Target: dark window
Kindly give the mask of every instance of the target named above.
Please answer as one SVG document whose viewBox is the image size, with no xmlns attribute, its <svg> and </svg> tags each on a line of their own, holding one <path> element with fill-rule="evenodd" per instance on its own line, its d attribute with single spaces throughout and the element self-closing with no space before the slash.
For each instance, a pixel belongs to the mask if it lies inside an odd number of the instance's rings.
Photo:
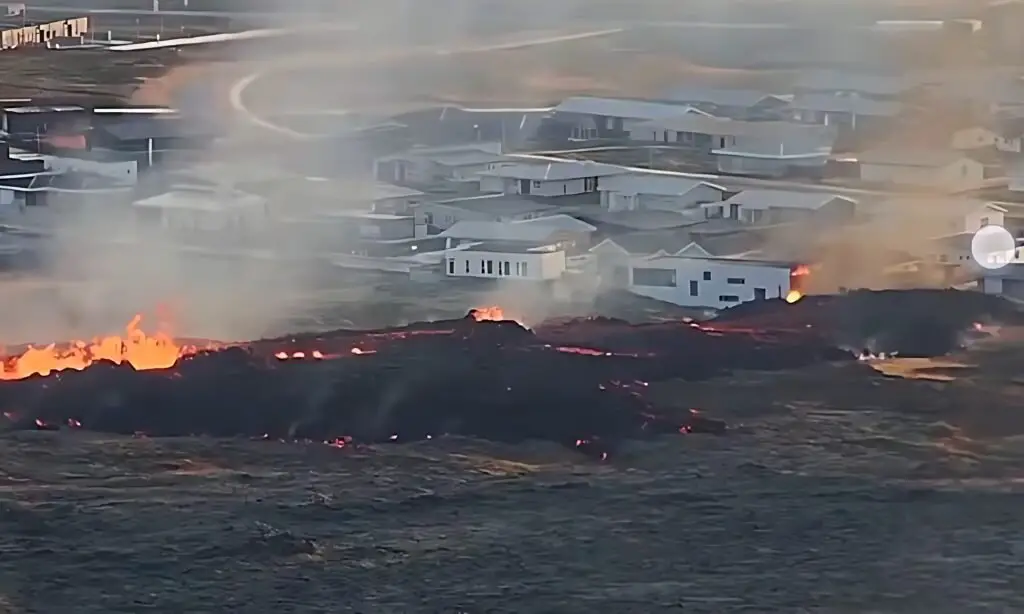
<svg viewBox="0 0 1024 614">
<path fill-rule="evenodd" d="M 729 214 L 731 219 L 736 219 L 736 220 L 740 219 L 740 203 L 730 203 L 730 212 Z"/>
<path fill-rule="evenodd" d="M 712 277 L 710 271 L 705 271 L 703 274 L 703 280 L 706 281 L 711 281 Z"/>
<path fill-rule="evenodd" d="M 739 302 L 739 297 L 734 295 L 719 295 L 719 301 L 724 302 Z"/>
<path fill-rule="evenodd" d="M 489 275 L 493 275 L 494 273 L 493 260 L 487 260 L 486 263 L 486 274 Z"/>
<path fill-rule="evenodd" d="M 486 271 L 486 264 L 484 260 L 480 260 L 480 273 L 485 275 Z"/>
<path fill-rule="evenodd" d="M 648 268 L 633 268 L 633 285 L 648 286 L 671 287 L 676 285 L 676 269 Z"/>
<path fill-rule="evenodd" d="M 503 264 L 503 274 L 507 276 L 511 275 L 510 270 L 510 262 L 506 261 Z"/>
<path fill-rule="evenodd" d="M 754 288 L 754 296 L 755 300 L 766 300 L 766 288 Z"/>
<path fill-rule="evenodd" d="M 468 258 L 465 262 L 465 273 L 468 274 L 471 272 L 470 269 L 470 262 Z"/>
<path fill-rule="evenodd" d="M 454 259 L 450 259 L 449 261 L 448 259 L 448 272 L 451 276 L 455 274 L 455 261 Z"/>
<path fill-rule="evenodd" d="M 728 284 L 739 285 L 744 285 L 745 283 L 745 279 L 743 278 L 727 278 L 727 282 Z"/>
<path fill-rule="evenodd" d="M 522 266 L 522 275 L 523 277 L 527 277 L 529 275 L 528 270 L 528 263 L 523 261 Z"/>
<path fill-rule="evenodd" d="M 699 295 L 698 281 L 689 281 L 689 290 L 690 296 L 695 297 Z"/>
</svg>

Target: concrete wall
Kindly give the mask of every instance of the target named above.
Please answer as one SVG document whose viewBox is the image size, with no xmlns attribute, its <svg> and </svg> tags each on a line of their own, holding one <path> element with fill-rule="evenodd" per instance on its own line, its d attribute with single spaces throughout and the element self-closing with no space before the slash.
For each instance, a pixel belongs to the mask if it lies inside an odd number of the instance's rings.
<svg viewBox="0 0 1024 614">
<path fill-rule="evenodd" d="M 566 260 L 564 251 L 533 253 L 509 253 L 455 250 L 446 255 L 445 271 L 449 277 L 467 277 L 497 279 L 513 279 L 538 281 L 559 279 L 566 270 Z M 504 274 L 506 262 L 508 266 L 509 275 Z"/>
<path fill-rule="evenodd" d="M 788 266 L 772 266 L 744 264 L 740 261 L 727 263 L 720 261 L 705 259 L 671 257 L 650 260 L 634 259 L 629 271 L 629 289 L 636 294 L 686 307 L 724 308 L 743 302 L 754 300 L 758 294 L 757 290 L 763 290 L 765 299 L 784 297 L 790 291 L 790 270 Z M 674 283 L 663 285 L 644 285 L 636 283 L 637 269 L 659 269 L 674 271 Z"/>
</svg>

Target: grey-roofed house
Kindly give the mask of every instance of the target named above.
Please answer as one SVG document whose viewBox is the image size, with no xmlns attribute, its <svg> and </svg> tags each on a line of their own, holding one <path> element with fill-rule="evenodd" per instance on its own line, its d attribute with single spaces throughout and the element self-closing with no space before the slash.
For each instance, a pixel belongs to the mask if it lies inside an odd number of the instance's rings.
<svg viewBox="0 0 1024 614">
<path fill-rule="evenodd" d="M 687 104 L 717 116 L 738 119 L 762 119 L 778 117 L 777 113 L 788 104 L 785 97 L 751 89 L 716 88 L 708 87 L 678 87 L 663 92 L 657 98 L 679 104 Z"/>
<path fill-rule="evenodd" d="M 880 131 L 891 125 L 892 120 L 902 113 L 904 108 L 902 103 L 891 101 L 883 101 L 855 95 L 809 94 L 797 94 L 789 105 L 791 117 L 799 122 L 836 127 L 842 129 L 865 132 Z"/>
<path fill-rule="evenodd" d="M 719 203 L 711 203 L 703 205 L 707 219 L 728 218 L 756 225 L 777 224 L 803 219 L 813 219 L 817 221 L 840 222 L 851 220 L 856 213 L 857 201 L 851 198 L 826 192 L 801 192 L 781 190 L 752 189 L 742 191 Z"/>
<path fill-rule="evenodd" d="M 962 153 L 952 150 L 928 150 L 887 148 L 868 151 L 857 155 L 860 168 L 860 178 L 864 181 L 873 183 L 962 190 L 979 187 L 984 183 L 985 175 L 984 165 Z"/>
<path fill-rule="evenodd" d="M 821 94 L 833 96 L 847 96 L 856 95 L 877 100 L 896 100 L 912 92 L 923 84 L 922 79 L 915 75 L 837 70 L 810 70 L 799 75 L 793 87 L 794 92 L 798 94 Z"/>
<path fill-rule="evenodd" d="M 817 178 L 823 175 L 828 161 L 831 157 L 837 138 L 837 132 L 830 127 L 806 126 L 789 122 L 771 122 L 772 126 L 759 133 L 746 133 L 737 135 L 727 140 L 725 147 L 717 147 L 710 152 L 715 158 L 717 169 L 723 173 L 751 176 L 778 178 L 792 176 Z"/>
<path fill-rule="evenodd" d="M 610 212 L 642 210 L 657 210 L 681 212 L 692 210 L 704 203 L 724 200 L 730 192 L 722 186 L 702 180 L 678 176 L 655 174 L 634 173 L 608 177 L 598 186 L 601 193 L 601 205 Z"/>
<path fill-rule="evenodd" d="M 460 221 L 438 235 L 449 239 L 448 248 L 468 243 L 487 241 L 557 244 L 560 249 L 573 253 L 589 248 L 591 235 L 597 230 L 594 226 L 570 216 L 561 214 L 513 222 L 483 221 Z"/>
<path fill-rule="evenodd" d="M 697 108 L 677 104 L 644 100 L 579 96 L 566 99 L 554 108 L 552 118 L 553 123 L 565 126 L 564 134 L 553 135 L 575 140 L 587 140 L 605 138 L 624 138 L 636 123 L 688 114 L 707 115 Z"/>
<path fill-rule="evenodd" d="M 527 195 L 543 197 L 554 197 L 596 193 L 601 178 L 630 172 L 628 170 L 617 166 L 586 161 L 564 161 L 554 162 L 532 161 L 528 163 L 512 164 L 504 164 L 480 173 L 480 190 L 486 192 Z"/>
<path fill-rule="evenodd" d="M 194 119 L 186 120 L 172 116 L 134 116 L 123 119 L 95 124 L 87 137 L 90 148 L 100 148 L 133 153 L 138 157 L 140 167 L 147 167 L 159 162 L 170 152 L 184 150 L 197 150 L 208 146 L 222 134 L 223 130 L 209 122 Z"/>
<path fill-rule="evenodd" d="M 495 142 L 453 146 L 413 148 L 407 151 L 378 158 L 374 161 L 374 176 L 379 180 L 404 185 L 428 186 L 442 182 L 469 183 L 479 183 L 479 173 L 503 162 L 508 162 L 513 160 L 502 154 L 501 143 Z"/>
<path fill-rule="evenodd" d="M 479 221 L 512 222 L 532 219 L 550 215 L 556 211 L 556 207 L 540 203 L 518 195 L 494 194 L 424 202 L 418 205 L 416 209 L 424 212 L 428 224 L 442 230 L 446 230 L 461 221 Z"/>
</svg>

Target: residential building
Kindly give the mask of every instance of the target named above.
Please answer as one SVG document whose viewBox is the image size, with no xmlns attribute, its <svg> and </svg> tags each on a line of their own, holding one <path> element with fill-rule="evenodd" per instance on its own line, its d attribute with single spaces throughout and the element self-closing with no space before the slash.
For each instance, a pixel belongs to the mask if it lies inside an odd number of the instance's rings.
<svg viewBox="0 0 1024 614">
<path fill-rule="evenodd" d="M 135 154 L 141 168 L 147 168 L 161 162 L 171 152 L 204 149 L 222 135 L 223 129 L 208 121 L 200 121 L 194 118 L 187 119 L 171 115 L 132 115 L 127 117 L 109 116 L 93 116 L 93 125 L 87 136 L 88 148 L 107 149 Z"/>
<path fill-rule="evenodd" d="M 560 279 L 566 270 L 566 253 L 555 245 L 493 242 L 485 242 L 447 251 L 444 265 L 446 274 L 451 277 L 466 277 L 526 281 L 550 281 Z"/>
<path fill-rule="evenodd" d="M 429 185 L 444 181 L 453 182 L 474 182 L 478 184 L 480 180 L 479 173 L 490 169 L 503 162 L 514 160 L 501 154 L 501 143 L 476 143 L 468 145 L 460 145 L 441 147 L 415 148 L 408 151 L 378 158 L 374 162 L 374 176 L 378 181 L 389 182 L 401 185 Z"/>
<path fill-rule="evenodd" d="M 896 73 L 865 72 L 850 70 L 822 70 L 818 69 L 805 72 L 799 75 L 793 87 L 794 93 L 798 95 L 856 96 L 881 101 L 897 101 L 911 93 L 923 84 L 919 76 L 904 72 Z"/>
<path fill-rule="evenodd" d="M 684 105 L 629 99 L 586 97 L 572 97 L 561 102 L 553 111 L 552 120 L 568 126 L 567 138 L 578 140 L 588 140 L 602 138 L 622 138 L 628 135 L 632 127 L 640 122 L 669 118 L 690 113 L 707 115 L 701 111 Z"/>
<path fill-rule="evenodd" d="M 787 106 L 786 98 L 756 90 L 706 87 L 676 87 L 660 94 L 659 98 L 673 103 L 690 105 L 715 116 L 737 119 L 773 119 L 779 117 L 779 112 Z"/>
<path fill-rule="evenodd" d="M 442 230 L 446 230 L 461 221 L 479 221 L 512 222 L 537 218 L 552 214 L 557 208 L 515 195 L 497 194 L 485 194 L 487 195 L 423 202 L 415 208 L 423 212 L 429 225 Z"/>
<path fill-rule="evenodd" d="M 881 149 L 862 153 L 857 156 L 860 166 L 860 178 L 865 182 L 948 189 L 953 190 L 964 190 L 982 185 L 985 178 L 985 168 L 983 164 L 959 152 L 948 150 Z"/>
<path fill-rule="evenodd" d="M 695 115 L 685 115 L 635 124 L 629 133 L 630 139 L 635 141 L 677 144 L 708 152 L 718 149 L 727 149 L 746 142 L 767 141 L 776 147 L 784 147 L 787 141 L 815 139 L 815 143 L 825 137 L 835 138 L 835 132 L 817 127 L 797 123 L 777 121 L 745 121 Z"/>
<path fill-rule="evenodd" d="M 897 102 L 876 100 L 856 95 L 797 94 L 789 106 L 792 119 L 800 122 L 833 127 L 845 130 L 870 133 L 883 133 L 903 110 L 902 104 Z"/>
<path fill-rule="evenodd" d="M 60 155 L 43 153 L 12 153 L 11 158 L 23 161 L 41 161 L 47 171 L 60 175 L 72 173 L 95 175 L 107 178 L 112 185 L 135 186 L 138 182 L 138 163 L 133 156 L 114 151 L 96 149 L 98 150 L 62 150 Z"/>
<path fill-rule="evenodd" d="M 825 192 L 800 192 L 780 190 L 753 189 L 742 191 L 719 203 L 709 203 L 702 205 L 707 219 L 727 218 L 757 225 L 786 223 L 803 219 L 813 219 L 821 221 L 842 222 L 851 220 L 856 214 L 857 201 L 851 198 Z"/>
<path fill-rule="evenodd" d="M 360 239 L 368 241 L 393 241 L 411 239 L 419 239 L 427 237 L 427 226 L 425 215 L 418 211 L 413 215 L 404 215 L 372 212 L 368 211 L 340 211 L 323 212 L 318 217 L 322 224 L 331 225 L 332 221 L 354 228 Z"/>
<path fill-rule="evenodd" d="M 550 113 L 550 109 L 490 109 L 480 108 L 472 109 L 448 105 L 412 111 L 391 117 L 391 125 L 400 125 L 402 129 L 395 131 L 389 129 L 388 133 L 400 134 L 406 141 L 427 146 L 450 146 L 497 142 L 506 150 L 527 146 L 540 136 L 541 127 Z"/>
<path fill-rule="evenodd" d="M 791 289 L 791 278 L 797 267 L 788 263 L 738 259 L 676 256 L 665 256 L 633 260 L 629 272 L 629 290 L 638 295 L 686 307 L 701 307 L 715 309 L 727 308 L 746 301 L 784 298 Z"/>
<path fill-rule="evenodd" d="M 590 247 L 591 236 L 596 231 L 596 227 L 583 221 L 563 214 L 513 222 L 483 221 L 464 221 L 458 222 L 437 236 L 448 238 L 448 248 L 464 244 L 479 242 L 491 242 L 557 245 L 566 252 L 577 253 Z"/>
<path fill-rule="evenodd" d="M 11 106 L 4 106 L 0 112 L 0 129 L 15 139 L 32 141 L 43 135 L 68 129 L 78 129 L 85 128 L 88 124 L 89 114 L 86 108 L 78 105 L 32 105 L 16 104 Z"/>
<path fill-rule="evenodd" d="M 633 173 L 606 177 L 599 186 L 601 205 L 609 211 L 634 211 L 640 209 L 682 212 L 692 210 L 705 203 L 720 201 L 732 193 L 725 188 L 714 183 L 678 176 L 655 174 Z"/>
<path fill-rule="evenodd" d="M 627 173 L 627 169 L 611 165 L 585 161 L 560 161 L 560 162 L 501 165 L 478 174 L 481 178 L 480 187 L 481 191 L 514 195 L 550 197 L 596 193 L 601 179 L 615 175 Z"/>
<path fill-rule="evenodd" d="M 269 216 L 265 200 L 257 196 L 235 192 L 179 189 L 167 193 L 135 201 L 132 205 L 135 215 L 135 224 L 142 229 L 160 229 L 174 239 L 219 246 L 237 241 L 246 242 L 267 227 Z"/>
</svg>

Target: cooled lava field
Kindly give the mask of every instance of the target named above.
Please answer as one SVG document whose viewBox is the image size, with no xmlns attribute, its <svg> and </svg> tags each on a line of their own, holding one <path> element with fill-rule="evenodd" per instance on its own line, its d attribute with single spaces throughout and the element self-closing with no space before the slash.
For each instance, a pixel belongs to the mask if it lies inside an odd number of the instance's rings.
<svg viewBox="0 0 1024 614">
<path fill-rule="evenodd" d="M 463 318 L 376 331 L 344 331 L 221 345 L 140 334 L 66 348 L 39 348 L 5 360 L 0 402 L 7 418 L 0 459 L 0 612 L 55 612 L 567 612 L 1007 612 L 1024 608 L 1015 567 L 1020 551 L 1024 419 L 1019 418 L 1022 345 L 1000 340 L 1021 323 L 1013 306 L 981 295 L 951 292 L 867 293 L 742 305 L 710 322 L 640 324 L 597 318 L 522 326 L 488 309 Z M 966 365 L 947 382 L 883 377 L 858 359 L 863 352 L 932 356 L 951 353 Z"/>
</svg>

